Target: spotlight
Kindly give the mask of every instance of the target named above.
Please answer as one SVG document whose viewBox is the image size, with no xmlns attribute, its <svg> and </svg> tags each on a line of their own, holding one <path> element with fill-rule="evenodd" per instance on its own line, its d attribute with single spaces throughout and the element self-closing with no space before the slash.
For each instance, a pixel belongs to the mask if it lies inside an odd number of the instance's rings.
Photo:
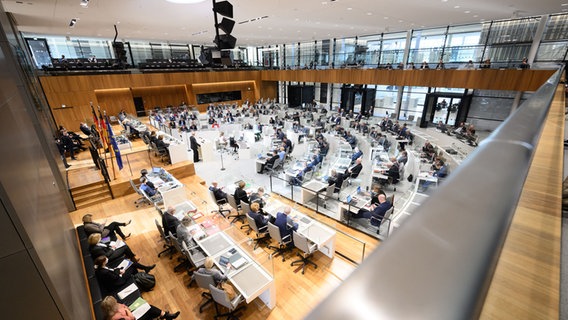
<svg viewBox="0 0 568 320">
<path fill-rule="evenodd" d="M 70 20 L 69 27 L 72 28 L 74 27 L 77 21 L 78 20 L 74 18 Z"/>
<path fill-rule="evenodd" d="M 80 5 L 84 7 L 88 7 L 89 1 L 90 0 L 81 0 L 81 1 Z"/>
</svg>

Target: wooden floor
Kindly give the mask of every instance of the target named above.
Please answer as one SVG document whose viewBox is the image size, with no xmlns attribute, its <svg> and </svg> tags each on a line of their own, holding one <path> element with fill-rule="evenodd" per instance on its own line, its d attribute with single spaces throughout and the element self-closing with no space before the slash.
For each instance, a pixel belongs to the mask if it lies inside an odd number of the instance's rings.
<svg viewBox="0 0 568 320">
<path fill-rule="evenodd" d="M 132 220 L 132 224 L 125 228 L 125 234 L 130 232 L 134 235 L 126 241 L 144 264 L 158 264 L 154 272 L 157 278 L 157 286 L 153 291 L 144 294 L 144 298 L 154 305 L 165 309 L 183 312 L 180 319 L 213 319 L 214 307 L 209 307 L 200 315 L 197 307 L 201 302 L 200 290 L 195 285 L 191 288 L 186 287 L 190 278 L 185 272 L 175 273 L 173 271 L 176 261 L 163 256 L 159 259 L 156 254 L 163 248 L 153 220 L 159 217 L 155 209 L 151 207 L 136 209 L 133 202 L 138 196 L 129 195 L 87 208 L 69 213 L 74 224 L 81 224 L 81 217 L 87 213 L 92 213 L 97 222 L 108 218 L 108 222 Z M 284 263 L 278 257 L 269 262 L 265 260 L 264 265 L 274 265 L 277 303 L 273 310 L 268 309 L 257 299 L 246 308 L 241 319 L 302 319 L 320 301 L 342 282 L 356 267 L 356 265 L 336 254 L 335 259 L 330 259 L 319 252 L 314 255 L 314 260 L 318 265 L 318 269 L 308 268 L 303 276 L 298 268 L 290 266 L 290 261 L 297 259 L 292 254 Z M 364 242 L 366 256 L 376 248 L 379 241 L 339 224 L 338 229 L 361 240 L 357 241 L 341 233 L 337 234 L 336 246 L 337 250 L 352 259 L 360 261 Z M 213 209 L 210 205 L 204 204 L 202 200 L 210 200 L 207 188 L 199 183 L 201 179 L 197 176 L 180 179 L 185 186 L 188 198 L 205 213 Z M 238 228 L 234 227 L 243 239 L 246 235 Z M 301 207 L 296 208 L 313 216 L 314 214 Z M 257 256 L 265 257 L 269 254 L 261 254 Z M 285 203 L 286 199 L 278 199 Z M 245 241 L 244 246 L 248 245 Z"/>
<path fill-rule="evenodd" d="M 564 116 L 565 104 L 563 88 L 559 86 L 537 149 L 509 232 L 481 314 L 481 319 L 559 319 L 560 262 L 561 238 L 561 189 L 563 173 L 563 147 L 565 114 Z"/>
</svg>

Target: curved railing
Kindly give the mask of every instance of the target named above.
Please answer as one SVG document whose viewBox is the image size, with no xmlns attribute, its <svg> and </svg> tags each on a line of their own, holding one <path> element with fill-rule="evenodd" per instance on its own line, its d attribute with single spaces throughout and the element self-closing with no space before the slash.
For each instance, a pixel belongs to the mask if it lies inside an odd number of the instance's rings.
<svg viewBox="0 0 568 320">
<path fill-rule="evenodd" d="M 547 115 L 559 81 L 562 70 L 559 70 L 468 157 L 424 204 L 340 286 L 308 315 L 307 319 L 469 319 L 478 317 L 514 213 Z"/>
</svg>

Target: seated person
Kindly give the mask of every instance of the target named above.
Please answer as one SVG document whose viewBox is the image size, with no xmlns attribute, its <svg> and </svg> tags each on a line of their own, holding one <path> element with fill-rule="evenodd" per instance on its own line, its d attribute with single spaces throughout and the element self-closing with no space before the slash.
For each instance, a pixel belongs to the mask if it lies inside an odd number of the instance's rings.
<svg viewBox="0 0 568 320">
<path fill-rule="evenodd" d="M 375 185 L 372 187 L 371 194 L 371 204 L 377 204 L 379 203 L 378 198 L 379 194 L 380 196 L 381 194 L 386 196 L 385 192 L 377 185 Z"/>
<path fill-rule="evenodd" d="M 281 238 L 284 239 L 286 238 L 292 240 L 288 244 L 289 247 L 293 246 L 293 239 L 292 232 L 297 230 L 299 226 L 297 222 L 295 222 L 293 218 L 288 215 L 291 213 L 291 208 L 292 207 L 288 206 L 284 208 L 283 212 L 278 212 L 274 221 L 274 225 L 278 227 L 280 232 Z"/>
<path fill-rule="evenodd" d="M 385 195 L 381 194 L 377 197 L 378 199 L 378 204 L 371 204 L 371 211 L 364 208 L 360 209 L 356 214 L 352 212 L 352 218 L 358 219 L 359 218 L 365 218 L 370 219 L 371 217 L 375 218 L 370 223 L 375 226 L 380 226 L 380 225 L 385 214 L 393 205 L 387 200 Z"/>
<path fill-rule="evenodd" d="M 354 152 L 351 158 L 351 163 L 353 163 L 359 158 L 363 155 L 363 153 L 360 149 L 356 147 L 354 150 Z"/>
<path fill-rule="evenodd" d="M 180 223 L 180 220 L 176 217 L 174 216 L 176 212 L 175 208 L 171 206 L 169 206 L 166 211 L 162 214 L 162 224 L 166 237 L 170 232 L 175 236 L 177 236 L 177 228 Z"/>
<path fill-rule="evenodd" d="M 435 149 L 433 145 L 428 141 L 427 140 L 422 148 L 422 151 L 421 158 L 424 158 L 431 159 L 435 153 Z"/>
<path fill-rule="evenodd" d="M 114 320 L 136 320 L 136 318 L 125 304 L 119 303 L 117 301 L 113 296 L 107 296 L 102 300 L 101 304 L 101 308 L 106 317 L 105 319 Z M 140 320 L 149 319 L 158 319 L 171 320 L 175 319 L 179 316 L 180 312 L 179 311 L 173 314 L 168 311 L 164 311 L 150 304 L 150 309 L 146 311 Z"/>
<path fill-rule="evenodd" d="M 250 202 L 247 192 L 244 189 L 246 185 L 247 184 L 243 181 L 240 181 L 237 188 L 236 189 L 234 195 L 235 200 L 237 205 L 240 205 L 241 201 L 243 201 L 247 203 L 251 203 Z"/>
<path fill-rule="evenodd" d="M 445 125 L 442 121 L 439 121 L 437 125 L 436 124 L 436 129 L 441 131 L 442 133 L 446 133 L 447 129 L 446 123 Z"/>
<path fill-rule="evenodd" d="M 214 261 L 212 257 L 207 257 L 204 262 L 204 266 L 200 268 L 196 271 L 195 272 L 202 274 L 208 275 L 212 275 L 216 286 L 217 286 L 222 282 L 227 280 L 228 279 L 221 271 L 216 268 L 214 268 Z"/>
<path fill-rule="evenodd" d="M 151 198 L 157 195 L 157 190 L 152 182 L 148 180 L 145 178 L 141 178 L 140 181 L 141 181 L 140 190 L 142 190 L 147 196 Z"/>
<path fill-rule="evenodd" d="M 278 154 L 277 150 L 274 150 L 273 155 L 269 158 L 267 159 L 266 163 L 262 165 L 261 170 L 259 173 L 263 173 L 265 168 L 267 167 L 272 168 L 277 158 L 278 160 L 280 157 Z"/>
<path fill-rule="evenodd" d="M 353 167 L 349 168 L 345 171 L 345 177 L 357 178 L 360 173 L 362 170 L 362 163 L 361 165 L 362 160 L 363 159 L 359 158 L 355 161 L 355 165 Z"/>
<path fill-rule="evenodd" d="M 284 147 L 281 147 L 279 153 L 278 151 L 278 155 L 280 159 L 280 161 L 284 161 L 286 156 L 286 152 Z"/>
<path fill-rule="evenodd" d="M 233 152 L 237 153 L 239 148 L 240 148 L 235 139 L 232 135 L 229 139 L 229 145 L 232 149 L 233 147 Z"/>
<path fill-rule="evenodd" d="M 185 244 L 189 247 L 191 247 L 196 246 L 195 245 L 192 239 L 192 236 L 188 228 L 191 226 L 192 222 L 191 218 L 188 216 L 184 216 L 183 218 L 176 228 L 176 234 L 177 240 L 180 246 L 185 242 Z"/>
<path fill-rule="evenodd" d="M 408 155 L 406 150 L 402 150 L 399 155 L 396 160 L 397 160 L 398 163 L 403 163 L 405 166 L 408 160 Z"/>
<path fill-rule="evenodd" d="M 95 269 L 95 275 L 101 288 L 102 294 L 112 294 L 119 290 L 129 282 L 133 280 L 132 276 L 138 272 L 138 270 L 142 270 L 148 273 L 155 267 L 155 264 L 151 266 L 145 266 L 137 262 L 133 262 L 131 266 L 126 269 L 118 268 L 113 268 L 108 265 L 109 260 L 104 254 L 96 257 L 94 261 Z"/>
<path fill-rule="evenodd" d="M 297 186 L 301 186 L 303 182 L 305 173 L 306 173 L 307 166 L 305 166 L 304 169 L 300 170 L 290 181 L 290 184 L 293 185 Z"/>
<path fill-rule="evenodd" d="M 211 184 L 211 186 L 209 188 L 210 191 L 212 191 L 216 201 L 223 201 L 228 202 L 227 197 L 227 195 L 223 190 L 222 191 L 223 187 L 219 188 L 218 186 L 218 182 L 214 181 Z"/>
<path fill-rule="evenodd" d="M 344 175 L 339 173 L 338 174 L 334 168 L 331 172 L 331 176 L 328 179 L 328 186 L 335 185 L 334 192 L 335 193 L 339 193 L 344 180 Z"/>
<path fill-rule="evenodd" d="M 80 124 L 80 129 L 86 136 L 90 136 L 92 133 L 91 129 L 86 123 L 82 122 Z"/>
<path fill-rule="evenodd" d="M 269 218 L 265 216 L 260 213 L 260 205 L 257 203 L 252 203 L 250 206 L 251 211 L 247 213 L 255 222 L 257 227 L 259 230 L 265 228 L 269 219 Z"/>
<path fill-rule="evenodd" d="M 137 260 L 135 255 L 130 248 L 126 244 L 119 248 L 114 245 L 112 246 L 101 241 L 102 238 L 100 233 L 93 233 L 88 237 L 89 251 L 92 257 L 104 256 L 108 258 L 111 262 L 111 264 L 122 261 L 125 257 L 133 261 Z"/>
<path fill-rule="evenodd" d="M 263 187 L 259 187 L 257 190 L 257 192 L 253 192 L 249 197 L 251 205 L 255 203 L 258 203 L 260 207 L 261 211 L 265 204 L 265 202 L 263 198 L 264 194 L 265 191 Z"/>
<path fill-rule="evenodd" d="M 399 164 L 394 156 L 390 159 L 392 163 L 388 164 L 387 163 L 388 169 L 386 170 L 381 170 L 381 172 L 390 178 L 391 182 L 391 183 L 395 184 L 399 182 L 400 178 Z M 379 183 L 383 185 L 387 184 L 388 180 L 383 179 L 379 179 Z"/>
<path fill-rule="evenodd" d="M 446 177 L 448 173 L 448 169 L 446 164 L 445 164 L 443 160 L 440 159 L 436 161 L 435 166 L 436 170 L 432 173 L 432 176 L 441 178 L 445 178 Z"/>
<path fill-rule="evenodd" d="M 116 234 L 120 235 L 123 240 L 126 240 L 131 235 L 125 236 L 120 227 L 121 226 L 126 226 L 130 224 L 131 220 L 126 223 L 113 222 L 106 226 L 106 219 L 102 224 L 93 222 L 91 214 L 85 214 L 82 219 L 85 231 L 88 236 L 94 233 L 100 233 L 103 238 L 108 237 L 112 240 L 116 242 L 117 238 Z"/>
</svg>

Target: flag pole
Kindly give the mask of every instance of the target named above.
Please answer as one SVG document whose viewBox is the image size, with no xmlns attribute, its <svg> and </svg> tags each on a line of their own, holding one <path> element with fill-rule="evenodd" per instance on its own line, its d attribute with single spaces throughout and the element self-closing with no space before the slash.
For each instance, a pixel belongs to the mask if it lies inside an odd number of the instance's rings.
<svg viewBox="0 0 568 320">
<path fill-rule="evenodd" d="M 109 134 L 108 137 L 108 147 L 110 155 L 110 160 L 111 162 L 113 175 L 115 180 L 117 179 L 115 169 L 114 163 L 113 159 L 114 147 L 110 141 L 111 138 Z M 106 123 L 106 121 L 107 115 L 105 110 L 103 115 L 105 123 Z M 112 130 L 112 128 L 110 127 L 106 129 L 108 130 Z M 110 124 L 111 123 L 107 124 L 110 125 Z M 106 153 L 105 154 L 106 156 Z"/>
</svg>

